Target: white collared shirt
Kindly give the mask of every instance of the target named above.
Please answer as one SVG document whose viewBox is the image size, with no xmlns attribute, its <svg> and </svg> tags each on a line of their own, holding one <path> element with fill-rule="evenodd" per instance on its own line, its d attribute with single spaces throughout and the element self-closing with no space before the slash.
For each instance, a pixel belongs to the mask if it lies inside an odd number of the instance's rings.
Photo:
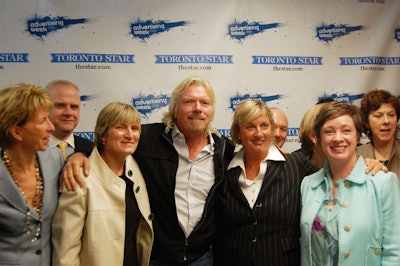
<svg viewBox="0 0 400 266">
<path fill-rule="evenodd" d="M 74 153 L 75 149 L 74 135 L 72 134 L 65 140 L 60 140 L 52 135 L 50 137 L 49 147 L 50 146 L 54 147 L 53 146 L 57 147 L 60 142 L 66 142 L 68 143 L 67 152 L 66 151 L 67 156 L 72 155 L 70 154 Z"/>
<path fill-rule="evenodd" d="M 212 136 L 209 136 L 210 144 L 206 145 L 199 153 L 194 161 L 190 161 L 188 148 L 183 134 L 175 127 L 172 131 L 173 144 L 178 153 L 179 159 L 179 163 L 176 175 L 176 184 L 174 193 L 175 197 L 175 201 L 178 219 L 181 227 L 187 238 L 201 218 L 203 213 L 206 200 L 209 192 L 215 181 L 214 166 L 213 162 L 214 144 Z"/>
<path fill-rule="evenodd" d="M 269 149 L 268 153 L 266 157 L 260 164 L 260 170 L 258 174 L 253 181 L 246 178 L 246 175 L 244 159 L 245 153 L 243 148 L 239 149 L 230 163 L 228 167 L 228 170 L 235 167 L 239 166 L 242 170 L 238 180 L 240 187 L 248 202 L 252 209 L 257 200 L 267 169 L 267 160 L 276 161 L 285 161 L 285 159 L 276 146 L 271 145 Z"/>
</svg>

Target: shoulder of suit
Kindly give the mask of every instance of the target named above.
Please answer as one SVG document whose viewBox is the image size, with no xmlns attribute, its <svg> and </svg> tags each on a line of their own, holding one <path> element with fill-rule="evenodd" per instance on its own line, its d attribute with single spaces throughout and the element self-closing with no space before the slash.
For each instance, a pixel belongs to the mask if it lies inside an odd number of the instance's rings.
<svg viewBox="0 0 400 266">
<path fill-rule="evenodd" d="M 75 140 L 77 140 L 77 139 L 84 142 L 92 143 L 93 142 L 85 138 L 81 137 L 77 135 L 74 135 Z"/>
</svg>

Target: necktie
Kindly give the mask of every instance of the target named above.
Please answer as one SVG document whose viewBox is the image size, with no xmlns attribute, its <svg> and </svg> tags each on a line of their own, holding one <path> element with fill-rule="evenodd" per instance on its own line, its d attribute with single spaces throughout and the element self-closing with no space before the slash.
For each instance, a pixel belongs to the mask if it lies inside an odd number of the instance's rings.
<svg viewBox="0 0 400 266">
<path fill-rule="evenodd" d="M 58 145 L 59 148 L 63 156 L 64 160 L 65 160 L 67 156 L 67 152 L 66 154 L 68 143 L 66 142 L 60 142 Z"/>
</svg>

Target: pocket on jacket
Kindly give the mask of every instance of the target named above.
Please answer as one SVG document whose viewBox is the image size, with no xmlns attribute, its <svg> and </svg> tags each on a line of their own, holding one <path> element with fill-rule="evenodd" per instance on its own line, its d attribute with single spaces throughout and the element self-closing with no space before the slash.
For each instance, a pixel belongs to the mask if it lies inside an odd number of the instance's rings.
<svg viewBox="0 0 400 266">
<path fill-rule="evenodd" d="M 381 265 L 381 260 L 382 256 L 381 255 L 382 251 L 382 247 L 380 246 L 373 246 L 369 245 L 366 250 L 365 263 L 366 266 L 373 265 Z"/>
</svg>

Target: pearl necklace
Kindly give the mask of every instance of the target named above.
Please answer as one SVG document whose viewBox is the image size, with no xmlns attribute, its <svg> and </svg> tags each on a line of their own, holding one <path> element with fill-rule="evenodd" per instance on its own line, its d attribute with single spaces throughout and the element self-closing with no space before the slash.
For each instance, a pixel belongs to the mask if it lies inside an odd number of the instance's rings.
<svg viewBox="0 0 400 266">
<path fill-rule="evenodd" d="M 27 208 L 26 217 L 26 224 L 27 236 L 29 241 L 34 242 L 40 238 L 41 224 L 40 219 L 41 221 L 41 216 L 43 189 L 43 181 L 37 159 L 35 154 L 35 163 L 36 187 L 36 191 L 32 206 L 35 211 L 39 214 L 39 221 L 36 225 L 36 231 L 32 237 L 32 229 L 30 228 L 31 224 L 31 215 L 30 210 L 31 209 Z M 28 205 L 28 201 L 24 192 L 20 186 L 19 187 L 18 181 L 15 177 L 12 167 L 12 161 L 9 157 L 6 151 L 2 151 L 2 159 L 15 183 L 25 200 Z"/>
</svg>

